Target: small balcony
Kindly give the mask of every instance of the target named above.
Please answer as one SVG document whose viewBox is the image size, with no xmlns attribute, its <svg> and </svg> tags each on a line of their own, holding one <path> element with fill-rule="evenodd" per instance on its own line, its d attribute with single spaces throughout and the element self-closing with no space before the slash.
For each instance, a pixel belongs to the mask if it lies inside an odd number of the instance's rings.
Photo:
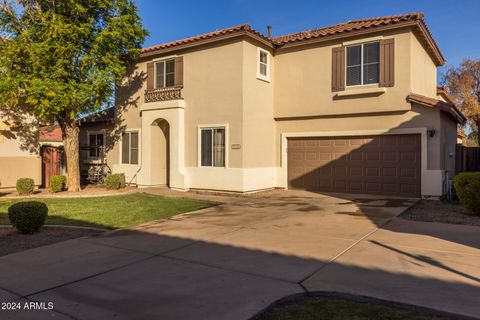
<svg viewBox="0 0 480 320">
<path fill-rule="evenodd" d="M 182 87 L 181 86 L 177 86 L 175 87 L 171 87 L 152 89 L 147 89 L 145 92 L 145 103 L 155 102 L 160 101 L 164 101 L 182 99 L 181 92 Z"/>
</svg>

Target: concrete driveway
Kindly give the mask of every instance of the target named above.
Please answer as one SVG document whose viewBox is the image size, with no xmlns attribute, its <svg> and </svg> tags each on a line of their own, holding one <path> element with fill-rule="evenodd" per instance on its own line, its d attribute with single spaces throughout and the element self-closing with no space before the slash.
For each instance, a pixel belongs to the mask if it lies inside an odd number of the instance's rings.
<svg viewBox="0 0 480 320">
<path fill-rule="evenodd" d="M 408 221 L 394 218 L 411 204 L 414 200 L 365 196 L 325 195 L 305 192 L 275 191 L 244 197 L 223 199 L 225 204 L 172 219 L 110 234 L 105 236 L 77 239 L 6 256 L 0 258 L 0 301 L 9 301 L 53 303 L 53 310 L 8 311 L 0 310 L 0 318 L 27 319 L 247 319 L 276 300 L 288 295 L 310 291 L 337 291 L 375 297 L 423 306 L 474 317 L 480 315 L 480 228 Z"/>
</svg>

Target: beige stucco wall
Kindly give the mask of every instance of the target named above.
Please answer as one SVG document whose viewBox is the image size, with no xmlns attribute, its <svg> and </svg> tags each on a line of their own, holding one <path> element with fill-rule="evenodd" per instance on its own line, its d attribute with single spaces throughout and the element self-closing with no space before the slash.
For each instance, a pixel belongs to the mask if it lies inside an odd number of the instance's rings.
<svg viewBox="0 0 480 320">
<path fill-rule="evenodd" d="M 182 92 L 185 102 L 185 167 L 196 167 L 198 155 L 198 126 L 211 126 L 228 124 L 228 138 L 230 144 L 238 144 L 243 145 L 242 133 L 244 128 L 242 127 L 243 115 L 243 104 L 242 81 L 243 77 L 242 66 L 243 57 L 242 42 L 238 41 L 230 41 L 207 49 L 187 51 L 183 53 L 184 59 L 184 88 Z M 228 168 L 239 168 L 243 166 L 243 151 L 239 150 L 232 150 L 229 146 L 225 146 L 228 153 Z"/>
<path fill-rule="evenodd" d="M 434 98 L 437 96 L 437 69 L 432 59 L 418 39 L 414 34 L 410 34 L 410 54 L 411 58 L 410 71 L 410 92 L 419 94 Z"/>
<path fill-rule="evenodd" d="M 301 47 L 279 52 L 275 57 L 275 87 L 274 91 L 275 117 L 315 116 L 338 115 L 407 110 L 410 109 L 410 105 L 406 102 L 405 98 L 410 89 L 410 63 L 411 57 L 410 53 L 411 39 L 412 35 L 407 28 L 380 34 L 372 34 L 367 37 L 378 41 L 379 37 L 395 39 L 395 86 L 386 88 L 386 92 L 367 95 L 359 95 L 339 97 L 337 93 L 331 91 L 332 65 L 332 48 L 340 46 L 345 42 L 361 39 L 357 37 L 321 43 L 307 47 Z M 355 89 L 347 87 L 344 93 Z M 378 85 L 373 85 L 369 87 L 378 87 Z"/>
<path fill-rule="evenodd" d="M 41 158 L 38 156 L 10 157 L 1 156 L 0 159 L 0 188 L 15 188 L 16 182 L 19 178 L 31 178 L 37 186 L 41 184 Z"/>
<path fill-rule="evenodd" d="M 11 132 L 6 124 L 0 121 L 0 188 L 10 188 L 15 187 L 16 181 L 20 178 L 33 178 L 36 186 L 41 184 L 41 160 L 38 154 L 32 153 L 24 148 L 23 148 L 21 140 L 14 132 Z"/>
<path fill-rule="evenodd" d="M 273 80 L 275 76 L 275 61 L 271 59 L 269 76 L 271 80 L 270 82 L 258 79 L 257 76 L 258 52 L 258 45 L 249 41 L 243 41 L 243 81 L 242 85 L 243 91 L 243 143 L 242 147 L 243 159 L 243 163 L 242 167 L 246 168 L 269 167 L 273 167 L 275 160 L 275 122 L 273 118 L 274 110 L 274 85 Z M 269 49 L 270 55 L 272 59 L 272 54 Z M 266 51 L 268 48 L 262 47 Z"/>
<path fill-rule="evenodd" d="M 242 55 L 243 51 L 242 42 L 231 40 L 200 49 L 193 49 L 175 53 L 184 57 L 184 87 L 181 92 L 186 105 L 185 114 L 185 140 L 186 144 L 185 161 L 186 166 L 197 166 L 197 138 L 198 125 L 218 125 L 229 124 L 229 134 L 232 138 L 230 142 L 236 144 L 242 144 L 242 104 L 243 100 L 242 87 Z M 140 111 L 150 105 L 144 103 L 144 93 L 146 89 L 146 80 L 140 89 L 133 94 L 130 100 L 136 103 L 130 103 L 123 112 L 120 126 L 127 128 L 141 128 L 141 122 Z M 168 54 L 157 56 L 151 59 L 140 61 L 136 67 L 136 72 L 145 76 L 147 62 L 166 59 L 175 55 Z M 232 151 L 229 155 L 229 167 L 242 167 L 242 152 Z"/>
<path fill-rule="evenodd" d="M 441 126 L 440 131 L 442 160 L 441 165 L 442 169 L 449 172 L 449 178 L 453 178 L 455 171 L 455 150 L 457 142 L 457 124 L 452 118 L 452 117 L 445 113 L 441 113 Z"/>
</svg>

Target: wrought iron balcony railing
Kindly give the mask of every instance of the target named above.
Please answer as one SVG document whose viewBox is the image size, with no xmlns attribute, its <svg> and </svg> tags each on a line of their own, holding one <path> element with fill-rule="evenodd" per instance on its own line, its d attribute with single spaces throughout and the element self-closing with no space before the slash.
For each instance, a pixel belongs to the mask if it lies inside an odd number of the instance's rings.
<svg viewBox="0 0 480 320">
<path fill-rule="evenodd" d="M 145 103 L 160 101 L 174 100 L 178 99 L 182 99 L 181 92 L 182 87 L 168 87 L 164 88 L 160 88 L 147 90 L 145 92 Z"/>
</svg>

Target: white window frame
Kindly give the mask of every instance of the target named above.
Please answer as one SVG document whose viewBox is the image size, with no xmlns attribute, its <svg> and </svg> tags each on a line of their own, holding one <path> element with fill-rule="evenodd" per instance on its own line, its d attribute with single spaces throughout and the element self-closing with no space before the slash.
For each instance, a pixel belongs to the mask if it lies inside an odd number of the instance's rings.
<svg viewBox="0 0 480 320">
<path fill-rule="evenodd" d="M 269 51 L 257 47 L 257 58 L 256 62 L 257 68 L 257 79 L 259 79 L 265 81 L 270 82 L 270 72 L 272 59 Z M 266 75 L 261 74 L 260 70 L 260 66 L 262 63 L 260 59 L 261 59 L 261 53 L 266 53 L 267 57 L 266 70 Z"/>
<path fill-rule="evenodd" d="M 345 87 L 348 88 L 362 87 L 369 86 L 374 86 L 379 84 L 380 79 L 378 79 L 378 82 L 365 84 L 363 82 L 364 71 L 363 54 L 364 46 L 365 44 L 369 44 L 377 42 L 380 43 L 380 41 L 378 40 L 371 40 L 373 41 L 369 41 L 358 43 L 351 43 L 345 46 L 345 79 Z M 361 46 L 360 58 L 360 64 L 361 84 L 357 85 L 347 85 L 347 79 L 348 49 L 350 47 L 354 47 L 357 46 Z M 380 69 L 380 54 L 378 64 Z M 375 64 L 373 63 L 368 63 L 371 64 Z M 379 49 L 380 51 L 380 46 Z"/>
<path fill-rule="evenodd" d="M 154 88 L 157 89 L 170 88 L 175 86 L 175 67 L 173 72 L 174 76 L 174 84 L 171 86 L 166 86 L 166 62 L 169 61 L 173 60 L 175 66 L 175 56 L 173 57 L 169 57 L 154 61 L 153 60 L 154 66 L 155 75 L 154 78 Z M 162 87 L 157 87 L 157 64 L 160 64 L 158 63 L 163 63 L 164 65 L 164 70 L 163 74 L 164 78 L 164 86 Z"/>
<path fill-rule="evenodd" d="M 203 125 L 198 125 L 197 130 L 197 168 L 222 169 L 228 169 L 229 157 L 229 124 L 201 124 Z M 202 154 L 201 143 L 201 133 L 202 129 L 225 129 L 225 153 L 224 158 L 225 156 L 225 162 L 223 167 L 209 166 L 202 166 L 201 159 Z M 212 141 L 213 144 L 213 138 Z"/>
<path fill-rule="evenodd" d="M 141 154 L 142 154 L 141 150 L 142 142 L 141 129 L 139 128 L 132 128 L 122 132 L 121 135 L 119 150 L 119 163 L 120 165 L 129 166 L 140 166 L 141 164 Z M 123 146 L 123 134 L 126 133 L 130 133 L 133 132 L 137 132 L 138 134 L 138 164 L 124 163 L 123 162 L 122 156 Z M 129 152 L 129 161 L 131 158 L 131 149 Z"/>
<path fill-rule="evenodd" d="M 93 135 L 97 135 L 102 134 L 103 136 L 103 148 L 107 147 L 106 146 L 106 130 L 104 129 L 100 130 L 92 131 L 87 131 L 87 140 L 89 148 L 90 146 L 90 136 Z M 87 159 L 90 160 L 100 160 L 100 157 L 94 157 L 90 156 L 90 148 L 88 151 Z M 105 150 L 104 148 L 104 152 L 105 154 Z"/>
</svg>

